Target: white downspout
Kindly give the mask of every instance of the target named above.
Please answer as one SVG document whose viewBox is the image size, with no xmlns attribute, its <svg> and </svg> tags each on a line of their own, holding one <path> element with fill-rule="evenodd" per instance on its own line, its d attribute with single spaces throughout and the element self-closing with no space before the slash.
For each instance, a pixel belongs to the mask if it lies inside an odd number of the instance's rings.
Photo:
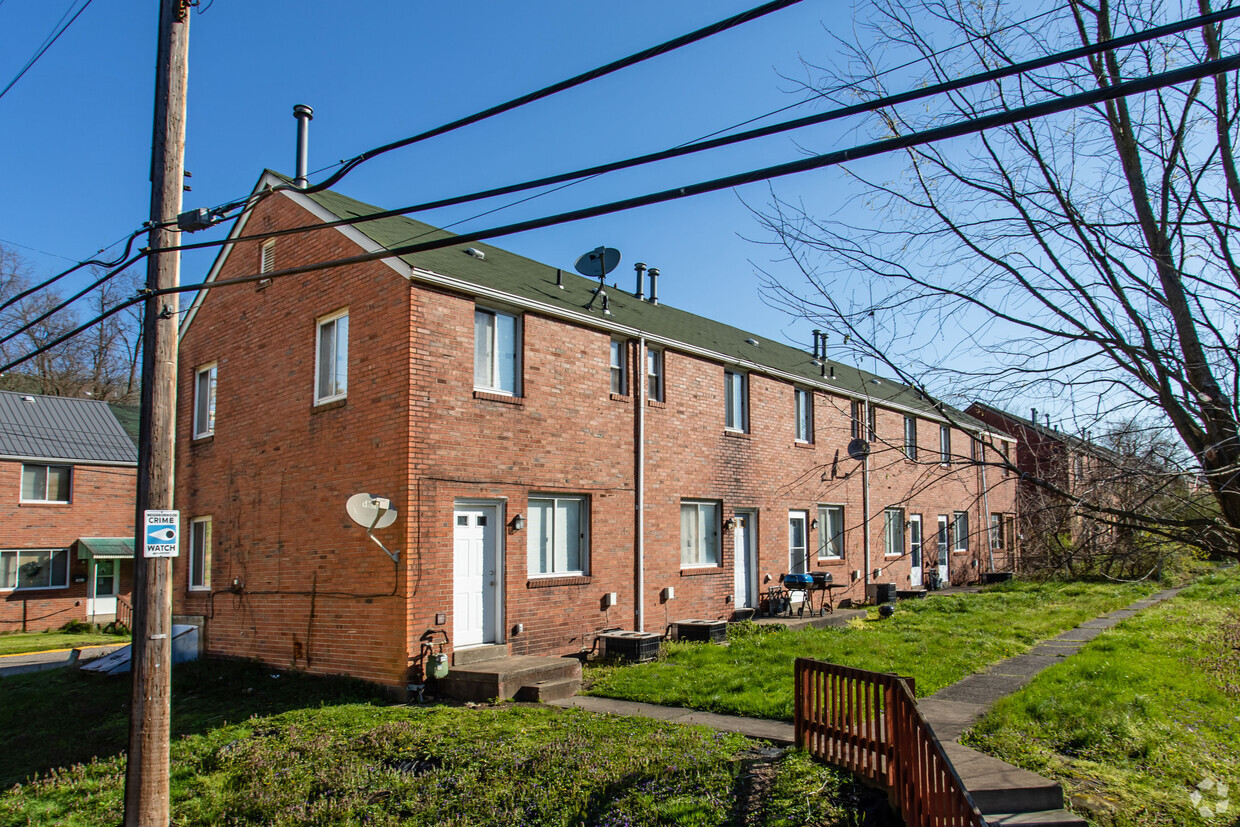
<svg viewBox="0 0 1240 827">
<path fill-rule="evenodd" d="M 863 534 L 864 556 L 863 588 L 864 592 L 863 599 L 868 599 L 868 588 L 871 578 L 871 541 L 869 452 L 868 447 L 862 460 L 863 480 Z M 859 432 L 864 434 L 868 438 L 875 436 L 869 432 L 869 401 L 865 401 L 862 413 L 863 418 L 860 424 Z"/>
<path fill-rule="evenodd" d="M 648 377 L 646 340 L 643 335 L 638 341 L 638 370 L 634 371 L 638 387 L 636 398 L 637 411 L 635 457 L 635 569 L 635 623 L 636 631 L 644 631 L 644 475 L 645 455 L 644 451 L 645 433 L 644 420 L 646 392 Z"/>
<path fill-rule="evenodd" d="M 988 499 L 988 490 L 986 478 L 986 471 L 985 444 L 980 437 L 980 432 L 978 437 L 980 466 L 980 480 L 982 491 L 982 500 L 984 512 L 982 516 L 982 524 L 986 527 L 985 540 L 987 544 L 989 567 L 990 572 L 995 572 L 994 549 Z"/>
</svg>

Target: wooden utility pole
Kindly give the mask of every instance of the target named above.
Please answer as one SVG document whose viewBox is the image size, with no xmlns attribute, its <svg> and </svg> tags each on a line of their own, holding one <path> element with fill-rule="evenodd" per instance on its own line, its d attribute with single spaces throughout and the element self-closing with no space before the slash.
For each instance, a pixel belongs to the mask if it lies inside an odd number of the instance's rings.
<svg viewBox="0 0 1240 827">
<path fill-rule="evenodd" d="M 178 302 L 176 294 L 147 297 L 144 314 L 142 404 L 137 488 L 132 655 L 132 688 L 124 822 L 127 827 L 167 827 L 170 820 L 169 777 L 171 634 L 171 558 L 144 556 L 146 509 L 172 509 L 177 366 Z M 189 0 L 160 0 L 160 9 L 151 176 L 152 187 L 149 244 L 154 250 L 177 244 L 175 222 L 182 203 L 188 52 Z M 154 254 L 148 258 L 147 290 L 158 290 L 179 285 L 179 252 Z"/>
</svg>

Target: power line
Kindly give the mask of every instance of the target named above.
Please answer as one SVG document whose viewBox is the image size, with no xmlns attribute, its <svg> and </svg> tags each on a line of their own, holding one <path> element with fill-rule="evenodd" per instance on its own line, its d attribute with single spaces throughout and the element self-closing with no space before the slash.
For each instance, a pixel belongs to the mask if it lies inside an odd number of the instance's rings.
<svg viewBox="0 0 1240 827">
<path fill-rule="evenodd" d="M 9 91 L 58 39 L 67 29 L 85 10 L 91 4 L 92 0 L 87 0 L 66 24 L 64 20 L 69 13 L 67 9 L 60 23 L 58 23 L 59 29 L 55 30 L 18 73 L 0 93 L 0 99 Z M 72 3 L 69 8 L 72 9 Z"/>
<path fill-rule="evenodd" d="M 894 151 L 922 146 L 944 140 L 1191 81 L 1240 69 L 1240 53 L 1230 57 L 1193 65 L 1093 90 L 880 141 L 636 197 L 459 235 L 285 269 L 226 279 L 152 290 L 120 303 L 45 345 L 0 367 L 2 373 L 58 345 L 129 306 L 163 295 L 251 283 L 418 253 L 533 230 L 736 187 L 755 182 L 823 168 Z"/>
</svg>

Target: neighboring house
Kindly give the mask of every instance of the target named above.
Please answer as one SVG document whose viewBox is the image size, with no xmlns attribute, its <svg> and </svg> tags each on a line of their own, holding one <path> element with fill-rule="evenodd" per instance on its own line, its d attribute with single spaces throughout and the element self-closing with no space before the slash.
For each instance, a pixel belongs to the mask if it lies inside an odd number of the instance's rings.
<svg viewBox="0 0 1240 827">
<path fill-rule="evenodd" d="M 73 619 L 107 624 L 115 618 L 118 598 L 124 600 L 131 593 L 137 448 L 106 402 L 0 391 L 0 631 L 38 631 L 56 628 Z"/>
<path fill-rule="evenodd" d="M 605 628 L 662 632 L 678 618 L 732 619 L 759 608 L 785 571 L 828 570 L 842 588 L 835 600 L 862 601 L 868 581 L 917 589 L 933 570 L 957 584 L 1015 564 L 1011 533 L 994 549 L 980 539 L 993 514 L 1005 526 L 1015 511 L 1015 479 L 986 479 L 986 467 L 971 460 L 1011 441 L 958 412 L 936 408 L 906 387 L 613 287 L 596 296 L 599 283 L 486 245 L 472 244 L 202 292 L 187 312 L 180 346 L 176 495 L 185 541 L 175 572 L 174 612 L 203 626 L 206 651 L 318 672 L 345 672 L 395 688 L 420 677 L 425 653 L 494 645 L 513 655 L 588 651 Z M 352 256 L 448 233 L 400 217 L 224 246 L 208 277 L 211 282 Z M 235 223 L 233 237 L 362 215 L 376 209 L 338 194 L 284 191 L 259 201 Z M 374 535 L 399 556 L 393 562 L 345 512 L 346 499 L 359 492 L 389 499 L 399 517 Z M 869 475 L 847 450 L 855 436 L 870 442 Z M 266 172 L 258 189 L 288 182 Z"/>
</svg>

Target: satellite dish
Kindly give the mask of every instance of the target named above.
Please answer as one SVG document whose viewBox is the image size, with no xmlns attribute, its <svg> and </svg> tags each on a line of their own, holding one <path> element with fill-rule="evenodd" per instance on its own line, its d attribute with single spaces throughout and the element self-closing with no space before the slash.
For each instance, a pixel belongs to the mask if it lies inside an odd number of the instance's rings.
<svg viewBox="0 0 1240 827">
<path fill-rule="evenodd" d="M 601 246 L 579 257 L 574 265 L 577 272 L 587 277 L 602 278 L 616 268 L 620 261 L 621 255 L 617 249 Z"/>
<path fill-rule="evenodd" d="M 397 517 L 397 511 L 392 507 L 389 499 L 374 497 L 366 493 L 358 493 L 350 497 L 346 504 L 346 509 L 350 518 L 360 525 L 368 529 L 380 529 L 385 528 L 393 524 Z"/>
<path fill-rule="evenodd" d="M 870 445 L 866 440 L 859 438 L 854 438 L 848 444 L 847 449 L 849 456 L 855 460 L 863 460 L 870 454 Z"/>
</svg>

